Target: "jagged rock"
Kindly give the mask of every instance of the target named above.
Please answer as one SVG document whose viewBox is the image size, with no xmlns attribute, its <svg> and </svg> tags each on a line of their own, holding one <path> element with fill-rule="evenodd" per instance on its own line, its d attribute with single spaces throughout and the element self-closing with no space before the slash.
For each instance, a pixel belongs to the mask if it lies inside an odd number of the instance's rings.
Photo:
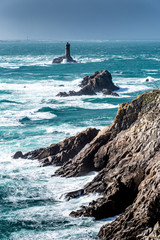
<svg viewBox="0 0 160 240">
<path fill-rule="evenodd" d="M 120 105 L 117 115 L 112 125 L 103 129 L 104 130 L 100 131 L 90 144 L 90 146 L 84 150 L 81 154 L 77 155 L 75 155 L 74 159 L 70 162 L 68 162 L 55 172 L 55 175 L 60 175 L 66 177 L 80 176 L 86 174 L 90 171 L 98 171 L 105 167 L 108 160 L 107 156 L 104 157 L 104 154 L 106 154 L 107 148 L 105 148 L 105 145 L 116 137 L 119 132 L 126 129 L 130 127 L 132 123 L 136 121 L 140 112 L 141 108 L 140 109 L 140 104 L 137 104 L 137 100 L 133 100 L 130 104 L 126 103 Z"/>
<path fill-rule="evenodd" d="M 69 91 L 69 93 L 63 92 L 58 93 L 56 96 L 64 97 L 71 96 L 91 95 L 96 95 L 96 92 L 102 91 L 104 93 L 102 94 L 108 95 L 119 96 L 117 93 L 111 92 L 120 88 L 116 86 L 115 86 L 113 82 L 112 81 L 112 77 L 110 73 L 106 70 L 102 70 L 101 72 L 95 72 L 92 76 L 88 76 L 84 77 L 82 82 L 79 86 L 82 88 L 78 91 Z"/>
<path fill-rule="evenodd" d="M 98 130 L 94 128 L 90 128 L 74 136 L 68 138 L 59 143 L 50 145 L 49 147 L 36 150 L 27 153 L 23 155 L 23 158 L 36 159 L 40 160 L 41 165 L 45 166 L 55 164 L 53 165 L 59 166 L 63 165 L 63 164 L 71 159 L 81 151 L 86 145 L 87 144 L 91 142 L 94 137 L 98 134 L 99 130 Z"/>
<path fill-rule="evenodd" d="M 92 76 L 88 76 L 84 77 L 84 78 L 81 84 L 79 85 L 80 87 L 89 86 L 96 92 L 102 91 L 103 89 L 107 89 L 111 91 L 114 91 L 119 89 L 119 87 L 115 86 L 112 80 L 112 78 L 111 73 L 106 70 L 103 70 L 99 72 L 98 71 L 93 74 Z"/>
<path fill-rule="evenodd" d="M 107 89 L 103 89 L 102 91 L 103 95 L 109 95 L 114 96 L 118 96 L 120 95 Z"/>
</svg>

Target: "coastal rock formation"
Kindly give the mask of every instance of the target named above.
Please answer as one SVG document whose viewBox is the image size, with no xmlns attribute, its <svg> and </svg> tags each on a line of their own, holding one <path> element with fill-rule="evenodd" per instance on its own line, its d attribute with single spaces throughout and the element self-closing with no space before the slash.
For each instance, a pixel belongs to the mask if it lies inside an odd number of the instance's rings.
<svg viewBox="0 0 160 240">
<path fill-rule="evenodd" d="M 118 96 L 118 94 L 113 92 L 114 91 L 119 89 L 119 87 L 115 86 L 112 80 L 112 77 L 110 73 L 106 70 L 103 70 L 99 72 L 98 71 L 96 72 L 91 76 L 85 76 L 82 81 L 80 85 L 78 85 L 82 88 L 78 91 L 69 91 L 69 93 L 63 92 L 58 93 L 56 96 L 64 97 L 71 96 L 91 95 L 96 95 L 96 92 L 98 92 L 102 91 L 104 95 L 109 95 Z"/>
<path fill-rule="evenodd" d="M 111 91 L 117 90 L 120 88 L 116 86 L 115 86 L 113 82 L 112 81 L 112 77 L 110 72 L 106 70 L 103 70 L 99 72 L 98 71 L 93 74 L 92 76 L 88 76 L 84 77 L 82 83 L 81 82 L 80 87 L 82 87 L 82 88 L 86 86 L 89 86 L 96 92 L 102 91 L 103 89 L 107 89 Z"/>
<path fill-rule="evenodd" d="M 65 46 L 65 56 L 63 56 L 53 59 L 52 64 L 56 64 L 69 62 L 76 63 L 76 60 L 73 59 L 70 54 L 70 45 L 67 41 L 67 44 Z"/>
<path fill-rule="evenodd" d="M 98 235 L 101 240 L 126 240 L 155 239 L 160 237 L 159 227 L 160 219 L 160 89 L 142 94 L 132 101 L 128 103 L 124 103 L 119 106 L 118 112 L 113 123 L 99 132 L 95 130 L 95 134 L 79 152 L 76 150 L 72 156 L 65 159 L 65 161 L 57 158 L 57 161 L 65 163 L 56 171 L 55 176 L 62 176 L 66 177 L 81 176 L 91 171 L 98 171 L 97 175 L 92 181 L 85 185 L 83 189 L 79 189 L 66 195 L 66 200 L 82 195 L 92 193 L 100 193 L 99 199 L 93 201 L 87 206 L 82 206 L 78 211 L 72 211 L 70 215 L 76 217 L 82 216 L 93 217 L 96 219 L 101 219 L 114 216 L 119 215 L 115 220 L 101 228 Z M 38 158 L 41 161 L 40 155 L 44 159 L 52 157 L 52 152 L 46 150 L 36 150 L 41 152 Z M 70 145 L 64 145 L 60 142 L 57 146 L 61 145 L 61 148 L 57 148 L 56 156 L 67 150 Z M 74 140 L 80 138 L 76 134 Z M 54 164 L 53 160 L 48 164 Z M 34 156 L 38 152 L 33 152 Z"/>
<path fill-rule="evenodd" d="M 71 159 L 81 151 L 82 151 L 84 147 L 93 140 L 98 133 L 100 131 L 94 128 L 90 128 L 74 136 L 67 138 L 61 142 L 56 144 L 53 144 L 46 148 L 43 148 L 29 152 L 25 154 L 23 154 L 19 151 L 15 153 L 16 154 L 12 157 L 16 159 L 20 157 L 23 158 L 36 159 L 40 162 L 42 166 L 52 165 L 53 164 L 57 166 L 61 166 L 66 162 L 67 162 Z"/>
<path fill-rule="evenodd" d="M 111 240 L 117 240 L 115 239 L 128 240 L 140 239 L 149 235 L 153 230 L 155 224 L 160 218 L 160 114 L 160 91 L 156 90 L 144 94 L 129 103 L 125 103 L 120 105 L 117 115 L 112 125 L 101 131 L 81 155 L 75 156 L 71 163 L 69 162 L 56 171 L 56 175 L 60 175 L 69 177 L 74 176 L 79 176 L 85 174 L 89 170 L 100 170 L 99 174 L 89 183 L 84 188 L 84 195 L 95 191 L 103 195 L 95 201 L 91 202 L 88 206 L 83 206 L 81 209 L 71 213 L 71 216 L 90 216 L 99 219 L 110 217 L 121 214 L 115 221 L 101 228 L 99 235 L 100 239 Z M 89 167 L 86 168 L 86 161 Z"/>
</svg>

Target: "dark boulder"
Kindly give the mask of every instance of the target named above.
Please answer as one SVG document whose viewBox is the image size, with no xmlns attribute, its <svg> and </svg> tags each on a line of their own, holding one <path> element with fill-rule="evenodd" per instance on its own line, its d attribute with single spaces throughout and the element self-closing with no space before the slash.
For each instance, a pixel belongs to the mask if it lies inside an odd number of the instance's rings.
<svg viewBox="0 0 160 240">
<path fill-rule="evenodd" d="M 88 76 L 84 77 L 84 78 L 81 84 L 79 85 L 80 87 L 89 86 L 96 92 L 102 91 L 103 89 L 107 89 L 111 91 L 114 91 L 119 89 L 119 87 L 115 86 L 112 80 L 112 78 L 111 73 L 106 70 L 103 70 L 99 72 L 98 71 L 93 74 L 92 76 Z"/>
<path fill-rule="evenodd" d="M 17 151 L 13 156 L 14 159 L 23 158 L 24 156 L 21 151 Z"/>
</svg>

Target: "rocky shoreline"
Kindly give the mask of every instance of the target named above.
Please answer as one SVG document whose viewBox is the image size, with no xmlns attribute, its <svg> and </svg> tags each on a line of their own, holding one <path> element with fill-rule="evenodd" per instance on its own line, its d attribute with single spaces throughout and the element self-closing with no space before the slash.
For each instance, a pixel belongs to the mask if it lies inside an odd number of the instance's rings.
<svg viewBox="0 0 160 240">
<path fill-rule="evenodd" d="M 78 177 L 93 171 L 98 171 L 97 175 L 92 181 L 85 185 L 83 189 L 79 189 L 66 195 L 67 200 L 77 196 L 92 193 L 100 193 L 100 197 L 86 206 L 82 206 L 79 210 L 71 212 L 71 216 L 77 217 L 81 216 L 92 217 L 96 219 L 101 219 L 114 216 L 119 215 L 114 221 L 106 225 L 101 228 L 98 235 L 100 239 L 113 240 L 160 239 L 160 229 L 159 225 L 160 217 L 160 89 L 144 93 L 129 103 L 122 103 L 119 107 L 118 112 L 112 124 L 100 131 L 96 129 L 88 129 L 57 144 L 54 144 L 46 148 L 36 150 L 25 154 L 18 152 L 14 155 L 14 158 L 20 158 L 38 159 L 43 166 L 52 165 L 62 166 L 56 171 L 54 176 L 71 177 L 75 176 Z"/>
</svg>

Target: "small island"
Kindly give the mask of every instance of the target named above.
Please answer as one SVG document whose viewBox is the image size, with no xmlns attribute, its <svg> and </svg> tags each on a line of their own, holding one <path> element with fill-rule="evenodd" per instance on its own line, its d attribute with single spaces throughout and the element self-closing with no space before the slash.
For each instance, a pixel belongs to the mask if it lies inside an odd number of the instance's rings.
<svg viewBox="0 0 160 240">
<path fill-rule="evenodd" d="M 76 60 L 73 59 L 70 54 L 70 45 L 67 41 L 67 44 L 65 46 L 65 56 L 61 56 L 57 58 L 54 58 L 52 62 L 52 64 L 57 64 L 64 63 L 68 62 L 77 63 Z"/>
</svg>

